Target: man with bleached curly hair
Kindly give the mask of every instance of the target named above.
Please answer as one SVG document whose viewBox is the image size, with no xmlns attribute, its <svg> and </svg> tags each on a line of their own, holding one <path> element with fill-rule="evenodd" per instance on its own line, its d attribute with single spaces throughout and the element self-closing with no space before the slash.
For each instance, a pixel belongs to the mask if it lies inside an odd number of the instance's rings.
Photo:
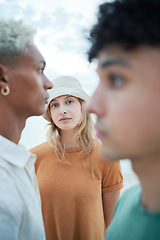
<svg viewBox="0 0 160 240">
<path fill-rule="evenodd" d="M 89 62 L 97 57 L 98 61 L 97 72 L 99 76 L 99 83 L 87 107 L 88 112 L 95 113 L 97 116 L 96 126 L 97 136 L 102 140 L 102 149 L 103 155 L 112 161 L 129 158 L 131 161 L 133 169 L 139 178 L 140 184 L 134 186 L 123 193 L 116 206 L 112 222 L 106 233 L 106 240 L 156 240 L 160 239 L 160 0 L 115 0 L 114 1 L 102 4 L 99 9 L 97 24 L 91 29 L 90 33 L 91 47 L 88 53 Z"/>
<path fill-rule="evenodd" d="M 27 118 L 31 116 L 37 116 L 43 114 L 48 97 L 47 89 L 52 87 L 51 83 L 44 74 L 45 62 L 44 58 L 34 44 L 34 40 L 35 30 L 30 26 L 21 21 L 9 20 L 0 20 L 0 240 L 44 240 L 45 236 L 41 210 L 40 198 L 34 170 L 35 156 L 29 152 L 24 147 L 19 144 L 19 140 Z"/>
</svg>

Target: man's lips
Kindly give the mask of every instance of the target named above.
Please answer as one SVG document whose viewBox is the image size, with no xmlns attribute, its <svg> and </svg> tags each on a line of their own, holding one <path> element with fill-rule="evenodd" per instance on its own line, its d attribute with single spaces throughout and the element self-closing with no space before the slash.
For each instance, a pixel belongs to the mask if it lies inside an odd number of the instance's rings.
<svg viewBox="0 0 160 240">
<path fill-rule="evenodd" d="M 49 95 L 47 94 L 45 98 L 45 103 L 47 104 L 49 99 Z"/>
<path fill-rule="evenodd" d="M 48 99 L 50 98 L 45 98 L 45 104 L 48 104 Z"/>
<path fill-rule="evenodd" d="M 105 131 L 100 128 L 97 126 L 95 126 L 96 134 L 97 137 L 100 138 L 104 137 L 106 135 Z"/>
</svg>

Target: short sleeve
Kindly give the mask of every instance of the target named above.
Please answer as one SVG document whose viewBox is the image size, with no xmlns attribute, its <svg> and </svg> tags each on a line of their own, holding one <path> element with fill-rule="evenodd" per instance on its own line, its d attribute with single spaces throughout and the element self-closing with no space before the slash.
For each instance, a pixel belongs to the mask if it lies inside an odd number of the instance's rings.
<svg viewBox="0 0 160 240">
<path fill-rule="evenodd" d="M 120 161 L 115 161 L 117 162 L 107 162 L 105 170 L 103 175 L 102 184 L 102 191 L 103 193 L 107 193 L 119 190 L 124 186 L 123 182 L 123 178 L 122 173 Z"/>
</svg>

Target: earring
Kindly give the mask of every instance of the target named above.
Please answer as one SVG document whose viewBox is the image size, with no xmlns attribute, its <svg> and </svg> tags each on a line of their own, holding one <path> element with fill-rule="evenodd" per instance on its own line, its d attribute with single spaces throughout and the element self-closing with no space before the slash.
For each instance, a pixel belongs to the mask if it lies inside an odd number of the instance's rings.
<svg viewBox="0 0 160 240">
<path fill-rule="evenodd" d="M 2 95 L 6 96 L 10 93 L 10 89 L 7 85 L 6 87 L 2 87 L 1 90 Z"/>
</svg>

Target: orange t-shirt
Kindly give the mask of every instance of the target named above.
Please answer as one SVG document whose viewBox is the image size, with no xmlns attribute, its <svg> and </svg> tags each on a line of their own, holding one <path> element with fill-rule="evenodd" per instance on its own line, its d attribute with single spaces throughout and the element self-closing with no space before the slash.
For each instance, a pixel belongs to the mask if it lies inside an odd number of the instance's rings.
<svg viewBox="0 0 160 240">
<path fill-rule="evenodd" d="M 91 164 L 91 158 L 89 153 L 82 161 L 81 148 L 77 149 L 66 149 L 66 158 L 70 165 L 68 164 L 59 162 L 54 152 L 54 149 L 50 147 L 48 143 L 46 142 L 30 150 L 37 155 L 37 160 L 35 166 L 42 204 L 42 210 L 47 240 L 104 240 L 105 232 L 105 226 L 103 212 L 102 197 L 102 193 L 109 193 L 121 189 L 123 186 L 123 178 L 121 172 L 120 162 L 112 163 L 106 160 L 100 153 L 100 144 L 98 141 L 92 152 L 92 160 L 93 164 Z M 91 172 L 92 167 L 94 170 L 94 178 Z"/>
</svg>

